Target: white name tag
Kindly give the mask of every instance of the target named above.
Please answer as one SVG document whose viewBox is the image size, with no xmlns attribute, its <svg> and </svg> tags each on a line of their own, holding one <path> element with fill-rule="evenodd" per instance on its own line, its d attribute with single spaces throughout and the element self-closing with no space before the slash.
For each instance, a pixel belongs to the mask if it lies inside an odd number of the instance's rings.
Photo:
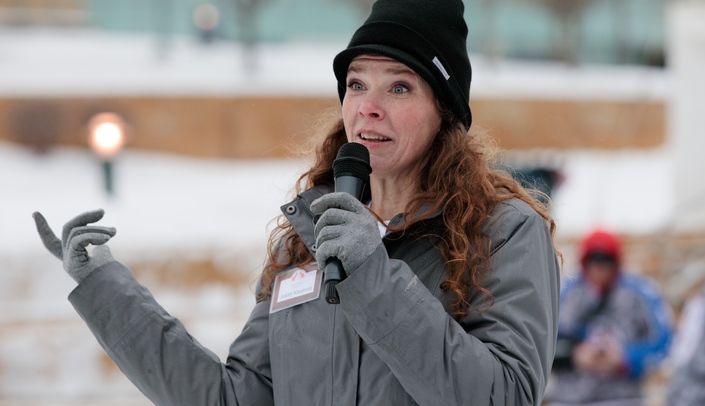
<svg viewBox="0 0 705 406">
<path fill-rule="evenodd" d="M 272 300 L 270 306 L 270 313 L 274 313 L 278 311 L 317 299 L 320 295 L 320 290 L 322 282 L 322 272 L 314 264 L 311 266 L 307 266 L 303 268 L 297 268 L 277 274 L 274 281 L 272 295 Z"/>
</svg>

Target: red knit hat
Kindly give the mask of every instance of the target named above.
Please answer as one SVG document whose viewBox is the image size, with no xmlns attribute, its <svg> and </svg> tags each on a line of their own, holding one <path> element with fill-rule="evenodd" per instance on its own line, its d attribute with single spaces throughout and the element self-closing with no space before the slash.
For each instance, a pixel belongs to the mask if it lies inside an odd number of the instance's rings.
<svg viewBox="0 0 705 406">
<path fill-rule="evenodd" d="M 587 261 L 594 258 L 613 259 L 619 269 L 622 259 L 622 244 L 619 238 L 615 233 L 602 229 L 596 229 L 587 235 L 583 240 L 581 244 L 581 253 L 580 258 L 581 264 L 584 268 Z"/>
</svg>

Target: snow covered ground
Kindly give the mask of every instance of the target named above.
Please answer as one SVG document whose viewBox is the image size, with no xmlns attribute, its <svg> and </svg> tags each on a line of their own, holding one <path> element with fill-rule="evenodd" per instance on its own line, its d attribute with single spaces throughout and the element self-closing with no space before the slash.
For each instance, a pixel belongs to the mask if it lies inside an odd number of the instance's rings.
<svg viewBox="0 0 705 406">
<path fill-rule="evenodd" d="M 253 280 L 262 262 L 269 223 L 279 212 L 305 162 L 292 160 L 260 161 L 210 160 L 126 150 L 115 163 L 115 196 L 109 199 L 103 191 L 99 163 L 86 148 L 58 148 L 40 156 L 16 144 L 0 142 L 0 371 L 0 405 L 147 405 L 137 391 L 112 365 L 65 299 L 75 283 L 64 273 L 59 262 L 42 248 L 30 214 L 39 209 L 58 233 L 64 221 L 85 210 L 102 207 L 107 211 L 103 224 L 116 226 L 118 233 L 110 245 L 115 257 L 127 263 L 163 258 L 208 258 L 235 264 L 248 280 Z M 206 49 L 187 39 L 178 39 L 165 59 L 157 58 L 154 38 L 78 31 L 28 31 L 0 29 L 0 97 L 37 97 L 136 94 L 309 94 L 334 95 L 335 84 L 330 66 L 333 57 L 345 44 L 302 45 L 269 45 L 259 50 L 259 71 L 251 75 L 243 69 L 238 46 L 221 43 Z M 667 148 L 653 150 L 612 152 L 582 151 L 552 152 L 566 179 L 553 197 L 560 235 L 577 236 L 598 223 L 629 233 L 647 233 L 667 227 L 672 218 L 672 158 Z M 535 63 L 491 63 L 479 57 L 474 59 L 473 96 L 502 95 L 516 97 L 594 97 L 599 94 L 618 99 L 662 99 L 668 95 L 668 77 L 664 72 L 641 68 L 573 68 Z M 254 302 L 250 283 L 239 286 L 208 285 L 192 291 L 156 285 L 149 286 L 167 310 L 183 320 L 196 338 L 224 359 L 231 340 L 237 335 Z"/>
</svg>

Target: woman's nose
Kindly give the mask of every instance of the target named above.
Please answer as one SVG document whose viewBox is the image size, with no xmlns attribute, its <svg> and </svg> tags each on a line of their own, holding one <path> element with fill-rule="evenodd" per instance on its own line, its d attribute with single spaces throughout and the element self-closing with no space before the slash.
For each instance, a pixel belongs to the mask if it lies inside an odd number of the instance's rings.
<svg viewBox="0 0 705 406">
<path fill-rule="evenodd" d="M 359 114 L 366 117 L 378 119 L 383 117 L 383 108 L 382 103 L 378 95 L 373 92 L 368 92 L 364 97 L 359 107 Z"/>
</svg>

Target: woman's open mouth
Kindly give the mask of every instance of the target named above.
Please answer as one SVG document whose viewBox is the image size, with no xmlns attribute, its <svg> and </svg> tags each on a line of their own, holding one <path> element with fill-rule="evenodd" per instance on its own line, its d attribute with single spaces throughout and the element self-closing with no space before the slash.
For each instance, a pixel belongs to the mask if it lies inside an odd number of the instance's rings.
<svg viewBox="0 0 705 406">
<path fill-rule="evenodd" d="M 362 139 L 367 141 L 380 142 L 390 141 L 392 139 L 390 139 L 386 137 L 374 134 L 364 133 L 360 133 L 359 136 Z"/>
</svg>

